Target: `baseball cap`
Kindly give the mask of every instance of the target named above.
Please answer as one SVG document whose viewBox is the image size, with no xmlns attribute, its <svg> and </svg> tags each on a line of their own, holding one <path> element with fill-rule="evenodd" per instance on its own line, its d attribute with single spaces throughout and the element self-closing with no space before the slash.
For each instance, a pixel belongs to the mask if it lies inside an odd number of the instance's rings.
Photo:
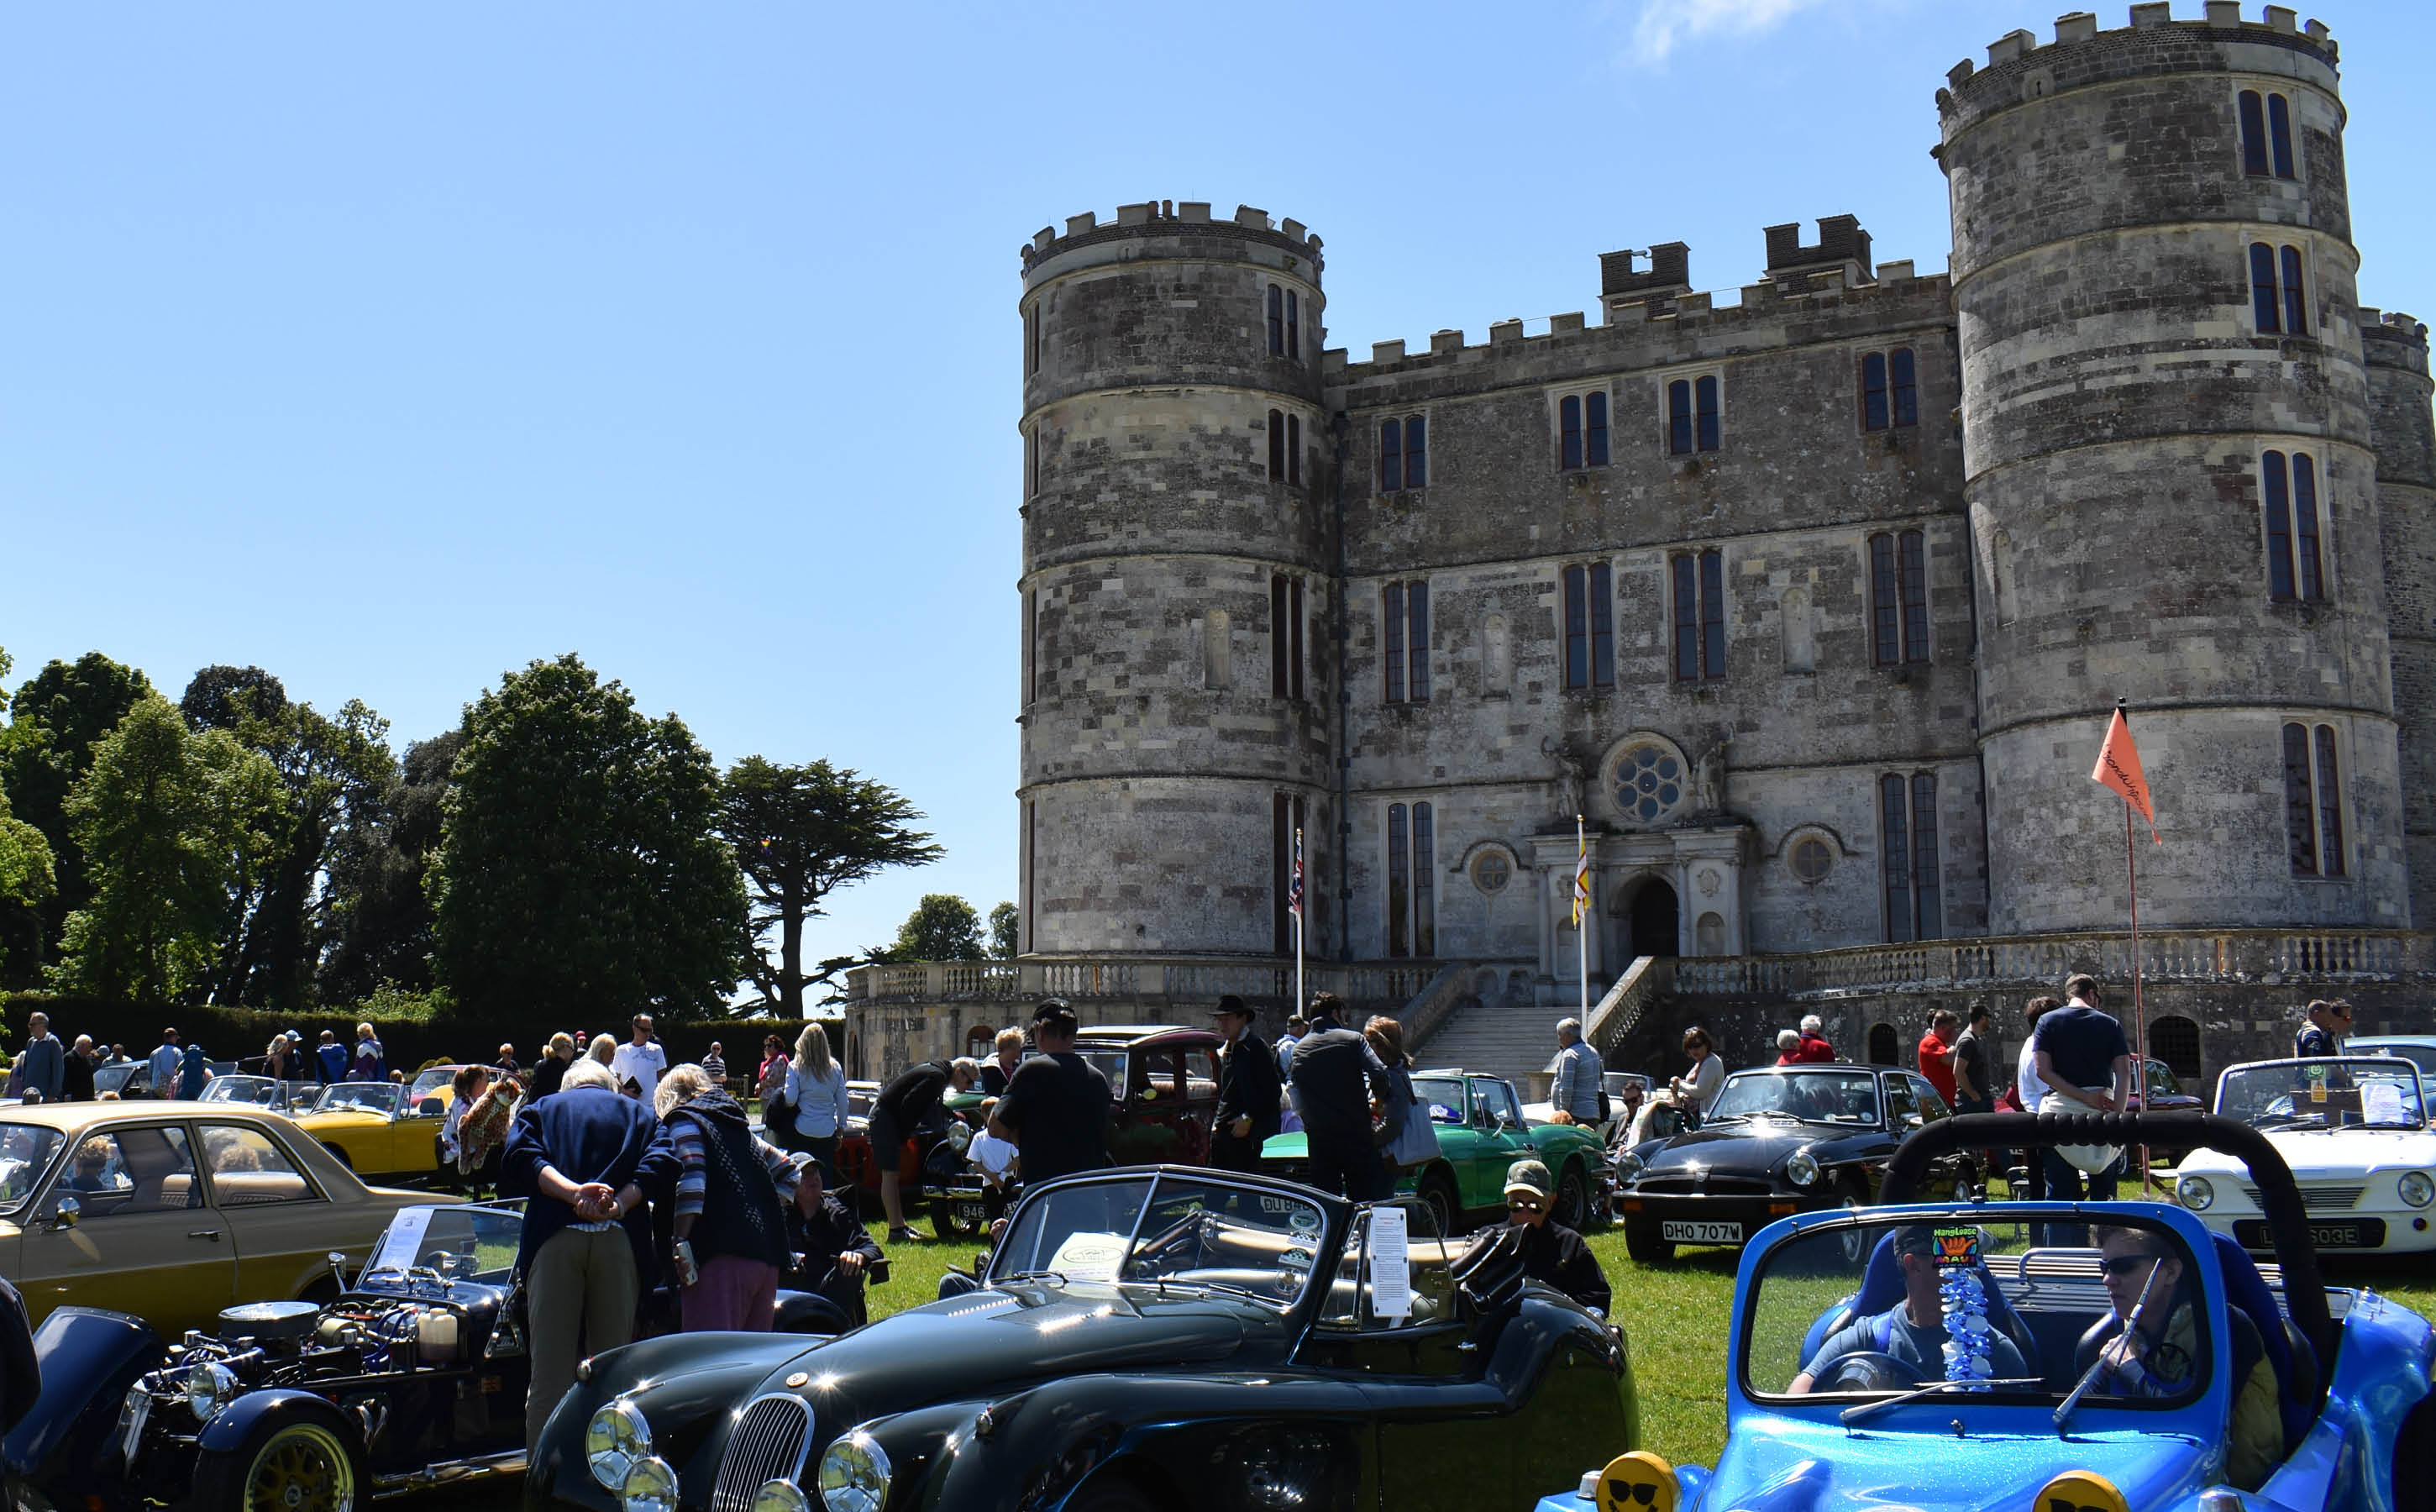
<svg viewBox="0 0 2436 1512">
<path fill-rule="evenodd" d="M 1549 1195 L 1553 1183 L 1549 1170 L 1543 1162 L 1535 1158 L 1524 1158 L 1512 1163 L 1506 1173 L 1504 1190 L 1508 1194 L 1520 1190 L 1543 1198 Z"/>
<path fill-rule="evenodd" d="M 1078 1026 L 1078 1019 L 1070 1006 L 1063 999 L 1050 998 L 1041 1000 L 1036 1006 L 1032 1018 L 1035 1027 L 1052 1027 L 1070 1028 Z"/>
</svg>

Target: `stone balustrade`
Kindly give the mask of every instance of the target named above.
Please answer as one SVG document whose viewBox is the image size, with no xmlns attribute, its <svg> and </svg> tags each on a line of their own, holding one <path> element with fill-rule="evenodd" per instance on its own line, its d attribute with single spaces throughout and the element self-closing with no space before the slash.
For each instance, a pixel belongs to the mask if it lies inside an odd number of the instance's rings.
<svg viewBox="0 0 2436 1512">
<path fill-rule="evenodd" d="M 1073 999 L 1126 999 L 1154 1001 L 1207 1003 L 1230 993 L 1265 1007 L 1282 1008 L 1294 999 L 1296 970 L 1292 958 L 1254 959 L 1092 956 L 886 965 L 857 967 L 847 973 L 847 1003 L 1025 999 L 1054 995 Z M 1328 989 L 1351 1005 L 1400 1008 L 1446 972 L 1450 962 L 1426 959 L 1350 964 L 1307 962 L 1303 972 L 1306 994 Z"/>
<path fill-rule="evenodd" d="M 1674 965 L 1673 991 L 1685 998 L 1807 999 L 1914 988 L 2059 985 L 2067 975 L 2084 971 L 2117 984 L 2132 976 L 2132 940 L 2128 930 L 2058 935 L 1972 938 L 1827 950 L 1804 954 L 1679 961 Z M 2436 937 L 2418 930 L 2146 930 L 2138 937 L 2140 973 L 2144 981 L 2276 984 L 2287 982 L 2391 982 L 2436 970 Z"/>
<path fill-rule="evenodd" d="M 1643 957 L 1636 959 L 1593 1009 L 1584 1028 L 1583 1038 L 1604 1057 L 1617 1051 L 1640 1023 L 1650 1006 L 1677 985 L 1686 966 L 1726 966 L 1736 963 L 1680 961 L 1669 958 Z"/>
</svg>

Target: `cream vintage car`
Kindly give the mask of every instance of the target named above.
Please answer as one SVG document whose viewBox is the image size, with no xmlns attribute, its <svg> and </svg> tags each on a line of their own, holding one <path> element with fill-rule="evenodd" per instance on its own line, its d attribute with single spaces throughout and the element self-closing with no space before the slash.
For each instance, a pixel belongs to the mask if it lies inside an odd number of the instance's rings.
<svg viewBox="0 0 2436 1512">
<path fill-rule="evenodd" d="M 61 1104 L 0 1109 L 0 1272 L 18 1287 L 36 1324 L 60 1305 L 92 1306 L 136 1313 L 172 1339 L 190 1328 L 211 1329 L 220 1311 L 236 1303 L 335 1296 L 337 1288 L 327 1256 L 336 1250 L 359 1266 L 397 1208 L 436 1200 L 426 1193 L 369 1188 L 283 1117 L 231 1103 L 139 1102 Z"/>
</svg>

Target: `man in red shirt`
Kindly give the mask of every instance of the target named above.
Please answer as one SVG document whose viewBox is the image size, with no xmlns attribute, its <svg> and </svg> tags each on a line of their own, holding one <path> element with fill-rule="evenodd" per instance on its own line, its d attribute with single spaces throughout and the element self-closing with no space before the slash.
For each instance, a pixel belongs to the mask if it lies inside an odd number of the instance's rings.
<svg viewBox="0 0 2436 1512">
<path fill-rule="evenodd" d="M 1952 1045 L 1958 1035 L 1959 1024 L 1958 1016 L 1950 1010 L 1940 1009 L 1933 1015 L 1929 1031 L 1922 1037 L 1917 1048 L 1918 1069 L 1937 1089 L 1950 1108 L 1955 1102 L 1957 1093 L 1953 1069 Z"/>
<path fill-rule="evenodd" d="M 1800 1047 L 1796 1059 L 1801 1063 L 1833 1063 L 1836 1057 L 1832 1046 L 1823 1036 L 1823 1022 L 1818 1015 L 1808 1015 L 1801 1019 L 1800 1029 Z"/>
</svg>

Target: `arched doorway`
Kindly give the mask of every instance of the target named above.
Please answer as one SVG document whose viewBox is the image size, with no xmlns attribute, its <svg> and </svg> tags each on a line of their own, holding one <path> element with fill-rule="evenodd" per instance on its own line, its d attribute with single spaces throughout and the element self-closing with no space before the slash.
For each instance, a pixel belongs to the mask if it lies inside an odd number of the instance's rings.
<svg viewBox="0 0 2436 1512">
<path fill-rule="evenodd" d="M 2201 1075 L 2201 1033 L 2197 1022 L 2183 1016 L 2164 1016 L 2149 1024 L 2149 1052 L 2155 1058 L 2164 1062 L 2178 1077 L 2197 1080 Z"/>
<path fill-rule="evenodd" d="M 1867 1053 L 1870 1064 L 1880 1066 L 1896 1066 L 1900 1064 L 1900 1045 L 1896 1031 L 1891 1024 L 1882 1022 L 1870 1026 L 1867 1037 Z"/>
<path fill-rule="evenodd" d="M 1678 955 L 1680 930 L 1679 900 L 1674 888 L 1662 878 L 1651 878 L 1643 882 L 1630 895 L 1626 909 L 1625 953 L 1627 961 L 1643 956 L 1672 957 Z"/>
</svg>

